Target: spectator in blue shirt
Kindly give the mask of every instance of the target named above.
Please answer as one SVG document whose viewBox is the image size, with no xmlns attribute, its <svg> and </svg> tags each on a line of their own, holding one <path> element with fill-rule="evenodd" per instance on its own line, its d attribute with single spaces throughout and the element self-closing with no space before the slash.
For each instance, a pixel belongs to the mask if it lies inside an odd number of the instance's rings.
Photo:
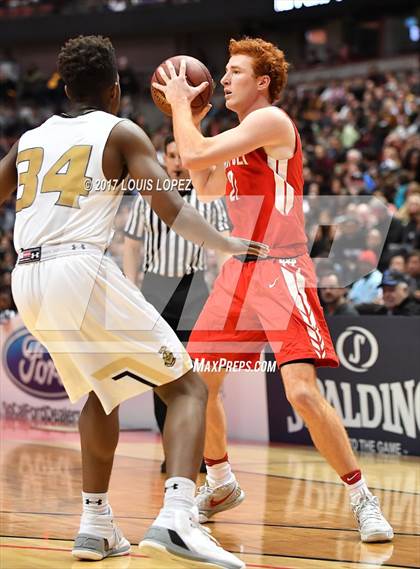
<svg viewBox="0 0 420 569">
<path fill-rule="evenodd" d="M 382 273 L 377 269 L 378 259 L 376 254 L 372 251 L 368 250 L 364 250 L 359 255 L 357 265 L 359 274 L 364 275 L 353 284 L 349 294 L 349 300 L 355 304 L 368 303 L 375 302 L 381 298 L 381 289 L 379 288 L 382 278 Z"/>
<path fill-rule="evenodd" d="M 365 303 L 361 304 L 356 307 L 360 314 L 408 316 L 420 316 L 420 303 L 411 295 L 407 277 L 406 275 L 394 270 L 388 270 L 384 272 L 380 286 L 383 291 L 383 301 L 381 304 L 377 303 Z"/>
</svg>

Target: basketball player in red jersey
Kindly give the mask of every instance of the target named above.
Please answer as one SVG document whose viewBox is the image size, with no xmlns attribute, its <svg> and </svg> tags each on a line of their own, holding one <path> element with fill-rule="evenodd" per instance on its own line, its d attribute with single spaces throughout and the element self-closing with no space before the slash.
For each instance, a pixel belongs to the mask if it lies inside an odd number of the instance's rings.
<svg viewBox="0 0 420 569">
<path fill-rule="evenodd" d="M 270 246 L 270 258 L 258 261 L 250 256 L 233 258 L 226 262 L 191 336 L 188 349 L 193 357 L 213 362 L 222 360 L 256 362 L 265 343 L 270 343 L 279 366 L 288 400 L 303 419 L 317 448 L 341 478 L 348 490 L 351 504 L 363 542 L 388 541 L 393 538 L 393 529 L 382 515 L 377 498 L 369 491 L 353 452 L 341 420 L 319 391 L 316 380 L 316 366 L 337 366 L 338 362 L 316 291 L 316 275 L 307 251 L 302 204 L 303 183 L 301 142 L 297 129 L 286 113 L 274 105 L 286 85 L 288 65 L 282 51 L 272 44 L 259 39 L 245 38 L 239 41 L 231 40 L 229 47 L 230 57 L 222 80 L 227 108 L 237 114 L 240 123 L 237 127 L 213 137 L 203 137 L 198 126 L 208 108 L 198 117 L 193 117 L 190 102 L 207 86 L 192 87 L 185 81 L 186 63 L 182 64 L 178 76 L 171 63 L 167 62 L 170 77 L 161 67 L 160 74 L 166 85 L 153 84 L 164 93 L 172 107 L 175 136 L 184 165 L 191 170 L 193 183 L 201 199 L 208 201 L 226 195 L 228 209 L 233 225 L 233 235 L 265 242 Z M 204 374 L 209 390 L 205 453 L 207 468 L 207 481 L 197 497 L 201 521 L 205 522 L 216 513 L 235 507 L 243 500 L 244 494 L 231 470 L 227 455 L 225 415 L 219 393 L 226 372 L 222 370 Z"/>
</svg>

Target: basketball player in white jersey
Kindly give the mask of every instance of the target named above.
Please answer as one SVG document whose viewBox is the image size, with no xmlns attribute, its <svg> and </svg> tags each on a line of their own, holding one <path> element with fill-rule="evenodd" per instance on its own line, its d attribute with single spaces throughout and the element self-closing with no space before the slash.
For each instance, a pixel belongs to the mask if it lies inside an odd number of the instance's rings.
<svg viewBox="0 0 420 569">
<path fill-rule="evenodd" d="M 214 229 L 175 192 L 156 191 L 167 177 L 157 162 L 152 144 L 142 130 L 132 122 L 118 118 L 120 91 L 114 50 L 110 41 L 99 36 L 81 36 L 67 42 L 59 54 L 58 66 L 73 108 L 72 114 L 51 117 L 39 127 L 25 133 L 0 163 L 0 204 L 18 187 L 14 239 L 19 258 L 11 280 L 14 299 L 27 328 L 50 352 L 70 399 L 74 401 L 89 393 L 80 418 L 83 477 L 83 512 L 73 551 L 76 558 L 95 560 L 128 554 L 131 546 L 114 523 L 107 492 L 119 430 L 118 404 L 153 387 L 169 408 L 164 438 L 168 477 L 165 486 L 164 506 L 140 545 L 144 553 L 163 560 L 166 568 L 174 557 L 186 565 L 234 569 L 244 567 L 242 561 L 222 549 L 197 522 L 191 510 L 194 503 L 195 481 L 203 453 L 207 393 L 203 382 L 192 370 L 191 360 L 173 331 L 104 252 L 112 236 L 112 222 L 122 196 L 118 183 L 128 174 L 136 181 L 152 180 L 150 195 L 152 208 L 185 239 L 233 254 L 249 252 L 263 256 L 268 253 L 265 246 L 237 238 L 226 238 Z"/>
</svg>

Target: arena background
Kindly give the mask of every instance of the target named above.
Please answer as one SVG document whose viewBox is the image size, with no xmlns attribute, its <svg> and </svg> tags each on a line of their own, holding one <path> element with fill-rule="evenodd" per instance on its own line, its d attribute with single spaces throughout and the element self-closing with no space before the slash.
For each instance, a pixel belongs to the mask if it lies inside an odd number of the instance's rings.
<svg viewBox="0 0 420 569">
<path fill-rule="evenodd" d="M 360 315 L 328 316 L 342 366 L 337 370 L 324 370 L 319 374 L 320 386 L 343 418 L 355 448 L 362 451 L 420 455 L 420 396 L 418 347 L 420 343 L 420 154 L 418 105 L 420 96 L 418 56 L 420 11 L 412 0 L 291 0 L 227 1 L 214 0 L 168 1 L 150 0 L 56 1 L 4 0 L 0 2 L 0 158 L 23 132 L 38 125 L 53 113 L 67 109 L 62 83 L 54 68 L 58 49 L 65 39 L 81 33 L 99 33 L 110 36 L 116 47 L 123 95 L 120 115 L 136 121 L 151 137 L 160 158 L 171 123 L 150 103 L 149 79 L 157 64 L 173 54 L 186 53 L 202 59 L 218 82 L 225 64 L 229 37 L 261 36 L 278 44 L 292 63 L 289 84 L 281 103 L 301 131 L 305 158 L 305 201 L 306 229 L 319 277 L 333 271 L 346 289 L 346 304 L 355 281 L 374 270 L 382 273 L 391 267 L 404 273 L 410 286 L 410 298 L 404 314 L 384 308 L 378 287 L 376 298 L 357 297 L 353 304 Z M 1 415 L 8 423 L 19 420 L 36 427 L 75 426 L 80 406 L 70 406 L 47 354 L 30 354 L 30 339 L 15 310 L 10 291 L 10 276 L 16 257 L 12 243 L 14 204 L 13 198 L 0 209 Z M 224 391 L 231 437 L 237 439 L 310 444 L 306 430 L 287 404 L 277 374 L 261 372 L 232 373 Z M 124 405 L 121 425 L 131 429 L 155 429 L 150 393 Z M 215 92 L 212 111 L 205 123 L 205 132 L 211 135 L 235 125 L 232 115 L 224 109 L 221 86 Z M 126 196 L 115 221 L 116 232 L 109 252 L 121 265 L 124 225 L 133 197 Z M 209 284 L 214 280 L 216 269 L 215 257 L 210 254 Z"/>
</svg>

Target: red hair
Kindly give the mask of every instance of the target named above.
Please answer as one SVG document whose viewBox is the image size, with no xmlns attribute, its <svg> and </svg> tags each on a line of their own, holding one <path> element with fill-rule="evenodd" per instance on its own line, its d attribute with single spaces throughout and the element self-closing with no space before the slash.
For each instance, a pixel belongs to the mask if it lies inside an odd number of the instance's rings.
<svg viewBox="0 0 420 569">
<path fill-rule="evenodd" d="M 287 83 L 288 70 L 289 66 L 285 58 L 284 52 L 275 45 L 260 38 L 253 38 L 245 37 L 240 40 L 231 39 L 229 43 L 229 51 L 230 57 L 237 54 L 250 56 L 253 60 L 253 69 L 256 76 L 268 75 L 270 78 L 269 90 L 270 102 L 272 103 L 278 100 Z"/>
</svg>

